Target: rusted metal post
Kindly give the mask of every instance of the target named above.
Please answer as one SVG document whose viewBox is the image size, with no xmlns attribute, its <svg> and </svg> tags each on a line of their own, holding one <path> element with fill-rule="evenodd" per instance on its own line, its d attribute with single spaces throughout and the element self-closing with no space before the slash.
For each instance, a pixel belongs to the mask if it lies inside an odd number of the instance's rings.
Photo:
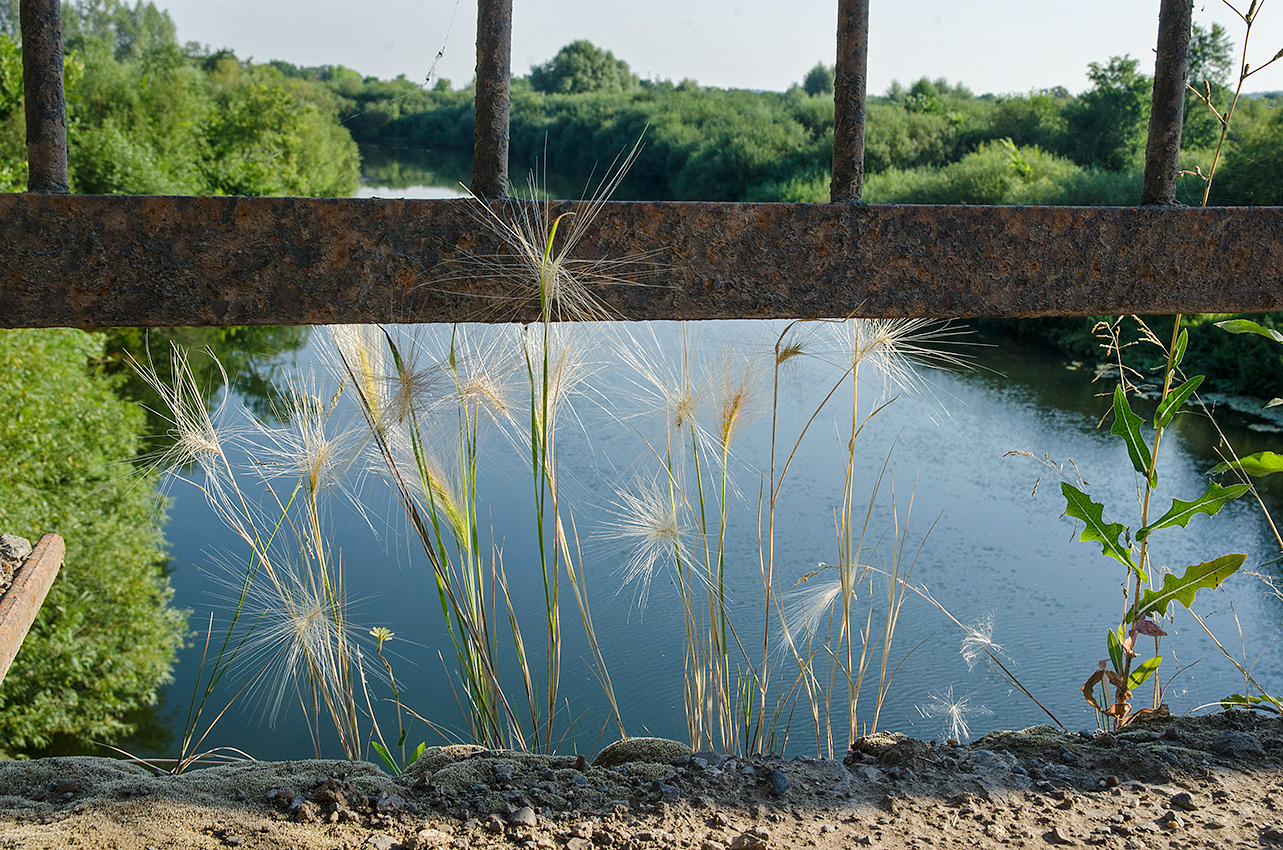
<svg viewBox="0 0 1283 850">
<path fill-rule="evenodd" d="M 15 574 L 11 585 L 0 598 L 0 682 L 4 678 L 25 638 L 64 560 L 65 546 L 63 539 L 57 534 L 48 533 L 43 535 L 30 554 Z"/>
<path fill-rule="evenodd" d="M 22 38 L 23 75 L 29 172 L 28 191 L 33 193 L 64 194 L 69 193 L 65 103 L 61 38 L 60 0 L 20 0 L 20 23 Z"/>
<path fill-rule="evenodd" d="M 1177 205 L 1175 196 L 1185 99 L 1189 45 L 1191 34 L 1192 0 L 1161 0 L 1157 52 L 1152 99 L 1152 107 L 1147 141 L 1141 205 Z"/>
<path fill-rule="evenodd" d="M 476 83 L 475 88 L 475 118 L 472 193 L 481 198 L 504 198 L 508 192 L 508 170 L 512 14 L 512 0 L 478 0 Z"/>
<path fill-rule="evenodd" d="M 862 202 L 864 163 L 868 41 L 869 0 L 839 0 L 837 32 L 837 54 L 834 86 L 835 116 L 831 202 Z"/>
</svg>

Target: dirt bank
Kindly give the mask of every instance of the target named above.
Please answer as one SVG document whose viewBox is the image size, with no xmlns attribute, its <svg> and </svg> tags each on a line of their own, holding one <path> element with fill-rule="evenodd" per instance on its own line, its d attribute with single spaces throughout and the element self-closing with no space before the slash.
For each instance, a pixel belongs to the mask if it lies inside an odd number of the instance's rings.
<svg viewBox="0 0 1283 850">
<path fill-rule="evenodd" d="M 592 764 L 583 758 L 531 756 L 463 747 L 430 750 L 405 776 L 393 779 L 371 764 L 331 761 L 255 762 L 191 771 L 179 777 L 156 776 L 144 768 L 92 757 L 0 763 L 0 848 L 373 848 L 522 847 L 543 850 L 635 850 L 674 847 L 710 850 L 795 847 L 971 848 L 997 846 L 1094 845 L 1114 848 L 1283 846 L 1283 721 L 1236 711 L 1207 717 L 1153 720 L 1115 735 L 1065 735 L 1046 727 L 988 735 L 970 745 L 934 745 L 892 734 L 863 738 L 843 762 L 811 759 L 734 758 L 694 753 L 675 743 L 641 738 L 605 749 Z"/>
</svg>

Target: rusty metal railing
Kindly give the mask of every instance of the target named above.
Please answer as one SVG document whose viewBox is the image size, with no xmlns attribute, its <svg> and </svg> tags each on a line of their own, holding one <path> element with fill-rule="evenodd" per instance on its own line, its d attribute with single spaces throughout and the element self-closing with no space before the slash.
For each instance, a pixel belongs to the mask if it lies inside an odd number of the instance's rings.
<svg viewBox="0 0 1283 850">
<path fill-rule="evenodd" d="M 595 289 L 611 313 L 624 319 L 840 316 L 1010 316 L 1283 310 L 1283 211 L 1278 208 L 1186 209 L 1174 204 L 1190 19 L 1189 0 L 1162 0 L 1142 208 L 1044 208 L 862 205 L 869 0 L 839 0 L 832 204 L 606 203 L 576 250 L 585 262 L 645 255 L 646 262 L 613 267 L 615 279 Z M 297 324 L 367 321 L 525 320 L 534 317 L 534 303 L 515 279 L 495 274 L 493 261 L 506 249 L 482 221 L 476 201 L 393 201 L 334 199 L 99 197 L 56 195 L 66 189 L 66 145 L 56 0 L 24 0 L 22 10 L 32 179 L 29 194 L 0 196 L 0 327 Z M 483 0 L 479 3 L 474 194 L 506 206 L 508 121 L 512 0 Z"/>
</svg>

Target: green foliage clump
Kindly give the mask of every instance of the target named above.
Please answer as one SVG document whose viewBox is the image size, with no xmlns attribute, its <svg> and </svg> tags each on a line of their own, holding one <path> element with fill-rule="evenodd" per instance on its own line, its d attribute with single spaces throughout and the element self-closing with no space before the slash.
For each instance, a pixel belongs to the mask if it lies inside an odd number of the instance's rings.
<svg viewBox="0 0 1283 850">
<path fill-rule="evenodd" d="M 814 66 L 805 76 L 802 83 L 803 90 L 810 96 L 815 96 L 834 93 L 835 77 L 835 66 L 825 64 L 821 62 Z"/>
<path fill-rule="evenodd" d="M 1018 148 L 1009 138 L 982 144 L 979 149 L 942 168 L 926 168 L 903 171 L 896 169 L 868 176 L 865 195 L 870 202 L 950 204 L 1043 204 L 1056 202 L 1066 186 L 1082 173 L 1082 169 L 1073 163 L 1037 148 Z"/>
<path fill-rule="evenodd" d="M 1256 120 L 1240 121 L 1244 128 L 1231 136 L 1232 143 L 1226 150 L 1221 172 L 1213 185 L 1213 201 L 1218 204 L 1269 205 L 1283 205 L 1283 110 L 1275 108 Z M 1242 113 L 1236 113 L 1236 121 L 1240 120 Z"/>
<path fill-rule="evenodd" d="M 349 196 L 356 188 L 360 157 L 349 133 L 338 121 L 343 99 L 323 82 L 291 76 L 274 67 L 240 62 L 229 50 L 212 53 L 178 46 L 172 19 L 149 2 L 130 7 L 116 0 L 68 6 L 65 18 L 66 51 L 75 71 L 67 78 L 69 167 L 73 190 L 80 193 L 290 195 Z M 13 132 L 3 107 L 8 91 L 7 58 L 16 48 L 0 42 L 0 182 L 4 177 Z"/>
<path fill-rule="evenodd" d="M 1069 139 L 1067 153 L 1080 165 L 1093 166 L 1118 171 L 1135 162 L 1143 153 L 1150 106 L 1152 80 L 1138 71 L 1139 61 L 1126 56 L 1111 58 L 1106 64 L 1090 62 L 1088 75 L 1094 86 L 1067 108 L 1066 117 Z"/>
<path fill-rule="evenodd" d="M 0 330 L 0 376 L 15 402 L 0 419 L 0 529 L 35 540 L 45 531 L 61 533 L 67 544 L 65 563 L 0 690 L 0 757 L 12 758 L 65 739 L 115 741 L 133 731 L 127 715 L 155 701 L 158 687 L 166 681 L 185 630 L 185 614 L 169 606 L 171 595 L 156 512 L 159 498 L 154 481 L 137 477 L 128 463 L 137 451 L 144 418 L 140 410 L 113 394 L 113 381 L 93 371 L 90 365 L 103 351 L 103 338 L 74 330 Z"/>
<path fill-rule="evenodd" d="M 616 58 L 612 52 L 597 47 L 587 40 L 577 40 L 565 46 L 548 62 L 532 67 L 529 79 L 531 88 L 538 92 L 566 94 L 579 94 L 599 92 L 622 92 L 636 89 L 639 83 L 626 61 Z"/>
</svg>

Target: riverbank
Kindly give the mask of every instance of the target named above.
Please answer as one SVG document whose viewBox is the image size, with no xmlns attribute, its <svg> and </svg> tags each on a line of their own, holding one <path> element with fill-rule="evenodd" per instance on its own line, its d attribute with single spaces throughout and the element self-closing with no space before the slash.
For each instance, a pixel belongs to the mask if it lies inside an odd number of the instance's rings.
<svg viewBox="0 0 1283 850">
<path fill-rule="evenodd" d="M 250 762 L 191 771 L 179 777 L 156 776 L 141 766 L 88 757 L 0 763 L 0 848 L 59 848 L 84 844 L 102 848 L 370 848 L 416 850 L 451 847 L 633 848 L 910 847 L 1092 845 L 1117 848 L 1283 845 L 1283 720 L 1233 711 L 1199 718 L 1163 718 L 1135 724 L 1117 735 L 1067 735 L 1046 727 L 990 734 L 969 745 L 937 744 L 885 733 L 861 739 L 844 761 L 698 755 L 675 743 L 642 739 L 605 749 L 592 764 L 581 758 L 532 756 L 467 747 L 433 748 L 401 778 L 389 777 L 372 764 L 334 761 Z"/>
</svg>

